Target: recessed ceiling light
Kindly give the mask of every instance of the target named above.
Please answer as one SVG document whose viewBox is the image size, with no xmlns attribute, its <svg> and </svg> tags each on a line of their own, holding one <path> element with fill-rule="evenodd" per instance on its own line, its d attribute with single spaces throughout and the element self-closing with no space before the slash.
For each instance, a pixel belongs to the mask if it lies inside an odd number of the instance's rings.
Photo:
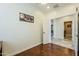
<svg viewBox="0 0 79 59">
<path fill-rule="evenodd" d="M 48 9 L 51 7 L 47 6 L 47 10 Z"/>
<path fill-rule="evenodd" d="M 43 4 L 48 4 L 46 3 L 40 3 Z"/>
</svg>

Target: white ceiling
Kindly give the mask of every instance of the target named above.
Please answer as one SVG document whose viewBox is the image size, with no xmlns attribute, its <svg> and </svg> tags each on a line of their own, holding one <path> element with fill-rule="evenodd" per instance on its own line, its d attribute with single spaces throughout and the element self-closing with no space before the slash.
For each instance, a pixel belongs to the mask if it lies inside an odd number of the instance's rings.
<svg viewBox="0 0 79 59">
<path fill-rule="evenodd" d="M 32 7 L 36 8 L 36 9 L 41 11 L 46 14 L 47 13 L 49 13 L 54 10 L 55 12 L 55 10 L 58 11 L 59 9 L 63 9 L 63 7 L 67 7 L 73 5 L 71 6 L 75 6 L 79 8 L 79 3 L 48 3 L 44 4 L 40 3 L 27 3 L 29 7 L 29 5 Z M 47 9 L 47 7 L 48 7 L 48 8 Z"/>
<path fill-rule="evenodd" d="M 31 3 L 32 5 L 33 6 L 37 8 L 37 9 L 42 11 L 44 13 L 48 13 L 52 11 L 53 10 L 57 10 L 58 8 L 62 8 L 66 6 L 70 5 L 72 4 L 64 3 L 49 3 L 45 4 L 37 3 Z"/>
</svg>

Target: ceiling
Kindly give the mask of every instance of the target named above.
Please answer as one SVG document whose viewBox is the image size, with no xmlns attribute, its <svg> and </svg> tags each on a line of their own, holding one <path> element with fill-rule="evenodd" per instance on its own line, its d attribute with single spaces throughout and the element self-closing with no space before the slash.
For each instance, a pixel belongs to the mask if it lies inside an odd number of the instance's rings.
<svg viewBox="0 0 79 59">
<path fill-rule="evenodd" d="M 53 10 L 57 10 L 58 8 L 62 8 L 71 4 L 66 3 L 45 3 L 47 4 L 39 3 L 32 3 L 32 6 L 36 7 L 37 9 L 42 11 L 44 13 L 48 13 L 52 11 Z"/>
</svg>

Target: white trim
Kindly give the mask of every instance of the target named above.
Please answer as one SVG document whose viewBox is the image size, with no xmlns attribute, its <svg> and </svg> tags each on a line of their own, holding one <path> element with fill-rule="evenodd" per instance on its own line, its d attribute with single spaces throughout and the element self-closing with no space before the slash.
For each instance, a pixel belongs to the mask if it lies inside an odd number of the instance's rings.
<svg viewBox="0 0 79 59">
<path fill-rule="evenodd" d="M 69 46 L 64 44 L 59 44 L 61 43 L 60 42 L 56 42 L 52 41 L 52 43 L 57 45 L 60 46 L 67 48 L 74 50 L 75 50 L 71 45 L 70 47 L 71 43 Z M 62 42 L 64 43 L 66 41 Z"/>
<path fill-rule="evenodd" d="M 22 52 L 29 49 L 39 45 L 43 43 L 41 42 L 39 43 L 37 43 L 24 49 L 10 54 L 5 54 L 2 56 L 13 56 Z"/>
<path fill-rule="evenodd" d="M 75 55 L 78 56 L 78 41 L 78 37 L 76 36 L 77 38 L 76 40 L 77 44 L 76 42 L 77 45 L 75 49 L 77 49 L 75 51 Z M 76 12 L 77 24 L 77 31 L 76 35 L 77 35 L 78 35 L 78 17 L 79 11 Z"/>
</svg>

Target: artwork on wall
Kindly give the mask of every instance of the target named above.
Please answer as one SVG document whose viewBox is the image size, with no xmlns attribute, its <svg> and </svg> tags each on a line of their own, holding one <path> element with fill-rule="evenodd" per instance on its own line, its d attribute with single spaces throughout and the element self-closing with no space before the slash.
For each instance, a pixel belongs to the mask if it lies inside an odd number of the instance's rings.
<svg viewBox="0 0 79 59">
<path fill-rule="evenodd" d="M 34 23 L 34 16 L 28 15 L 23 13 L 19 13 L 20 22 L 21 21 L 22 21 Z"/>
</svg>

